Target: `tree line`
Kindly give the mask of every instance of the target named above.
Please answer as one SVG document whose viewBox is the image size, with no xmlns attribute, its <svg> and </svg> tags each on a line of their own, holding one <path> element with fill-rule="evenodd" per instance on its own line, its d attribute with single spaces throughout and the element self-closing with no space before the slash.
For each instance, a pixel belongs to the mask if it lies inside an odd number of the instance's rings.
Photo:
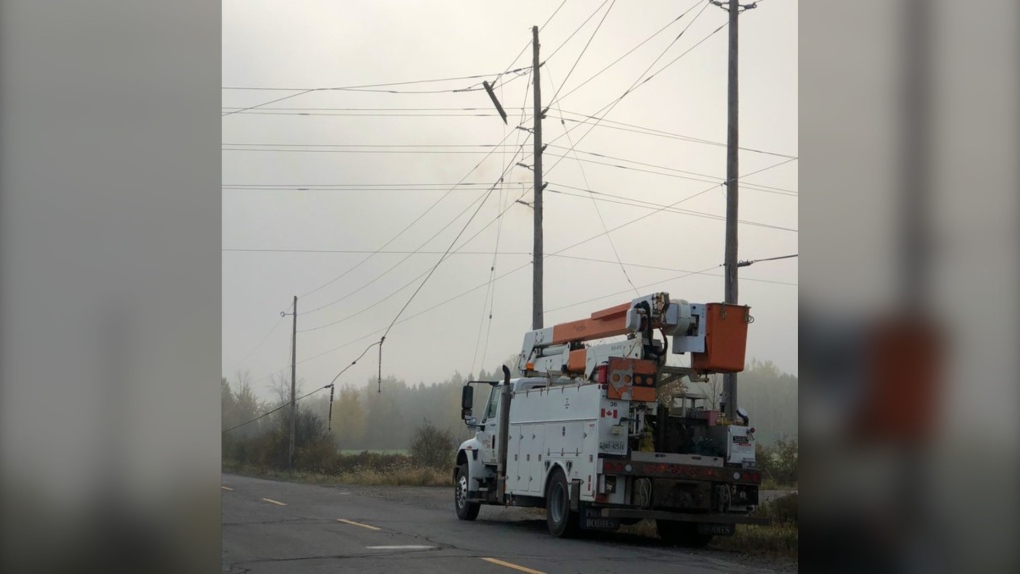
<svg viewBox="0 0 1020 574">
<path fill-rule="evenodd" d="M 298 448 L 302 443 L 328 436 L 337 448 L 343 450 L 407 450 L 415 437 L 415 431 L 427 422 L 439 430 L 450 433 L 458 443 L 472 435 L 460 419 L 461 389 L 467 380 L 501 380 L 502 372 L 483 372 L 467 376 L 457 373 L 443 381 L 409 383 L 391 376 L 379 382 L 373 378 L 367 386 L 340 385 L 335 388 L 331 406 L 329 389 L 322 390 L 298 403 L 299 417 Z M 797 376 L 782 372 L 773 362 L 753 360 L 738 377 L 739 405 L 749 411 L 759 442 L 771 446 L 782 438 L 797 438 Z M 222 429 L 229 429 L 281 407 L 277 412 L 224 433 L 224 452 L 247 439 L 272 435 L 286 452 L 289 417 L 289 380 L 275 380 L 276 399 L 260 402 L 245 375 L 237 375 L 232 382 L 224 377 L 221 381 Z M 700 391 L 710 396 L 710 404 L 717 404 L 721 384 L 714 382 L 693 385 Z M 487 399 L 487 387 L 476 387 L 475 406 L 478 411 Z M 300 385 L 299 396 L 309 390 Z"/>
</svg>

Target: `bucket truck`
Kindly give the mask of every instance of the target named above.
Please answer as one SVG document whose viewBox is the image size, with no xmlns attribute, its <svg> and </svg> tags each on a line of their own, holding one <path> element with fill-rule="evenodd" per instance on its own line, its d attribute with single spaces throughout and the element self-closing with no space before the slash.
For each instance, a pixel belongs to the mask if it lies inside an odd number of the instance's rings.
<svg viewBox="0 0 1020 574">
<path fill-rule="evenodd" d="M 503 365 L 503 381 L 470 381 L 462 391 L 462 419 L 477 433 L 458 447 L 454 476 L 456 513 L 461 520 L 475 520 L 482 504 L 545 508 L 548 528 L 555 537 L 573 536 L 581 529 L 611 530 L 646 519 L 655 519 L 659 536 L 671 544 L 704 546 L 716 535 L 733 535 L 735 523 L 762 523 L 748 514 L 757 504 L 761 475 L 755 468 L 754 432 L 747 413 L 738 408 L 739 420 L 725 420 L 723 412 L 705 408 L 705 396 L 692 392 L 682 380 L 703 381 L 706 374 L 742 371 L 748 324 L 752 321 L 748 307 L 715 303 L 701 304 L 670 298 L 668 293 L 657 293 L 593 313 L 587 318 L 525 333 L 518 366 L 521 376 L 512 379 L 509 367 Z M 490 396 L 478 416 L 474 416 L 474 384 L 490 386 Z M 690 354 L 690 368 L 666 366 L 667 353 Z"/>
</svg>

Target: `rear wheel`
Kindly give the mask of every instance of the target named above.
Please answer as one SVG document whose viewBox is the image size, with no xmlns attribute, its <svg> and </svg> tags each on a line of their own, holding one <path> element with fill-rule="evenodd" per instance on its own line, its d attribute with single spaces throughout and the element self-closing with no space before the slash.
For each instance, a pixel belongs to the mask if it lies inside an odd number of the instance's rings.
<svg viewBox="0 0 1020 574">
<path fill-rule="evenodd" d="M 469 482 L 468 466 L 466 463 L 460 465 L 457 470 L 455 485 L 455 507 L 458 518 L 462 520 L 473 521 L 477 516 L 480 510 L 480 503 L 474 502 L 469 502 L 468 498 Z"/>
<path fill-rule="evenodd" d="M 546 498 L 547 523 L 550 533 L 557 537 L 566 538 L 577 536 L 579 530 L 579 516 L 577 512 L 572 512 L 570 508 L 570 495 L 569 484 L 562 469 L 557 468 L 551 476 L 547 487 Z"/>
<path fill-rule="evenodd" d="M 714 535 L 700 533 L 697 527 L 697 523 L 661 520 L 656 520 L 656 525 L 659 536 L 666 544 L 673 546 L 680 546 L 698 548 L 706 546 L 712 539 Z"/>
</svg>

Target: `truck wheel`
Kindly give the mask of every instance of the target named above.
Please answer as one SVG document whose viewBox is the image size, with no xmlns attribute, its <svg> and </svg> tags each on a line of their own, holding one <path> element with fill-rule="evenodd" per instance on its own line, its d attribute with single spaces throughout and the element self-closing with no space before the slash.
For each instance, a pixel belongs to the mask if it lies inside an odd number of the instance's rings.
<svg viewBox="0 0 1020 574">
<path fill-rule="evenodd" d="M 480 503 L 468 501 L 469 478 L 468 468 L 468 464 L 462 464 L 457 469 L 455 489 L 455 505 L 456 513 L 459 519 L 464 520 L 471 521 L 475 520 L 480 510 Z"/>
<path fill-rule="evenodd" d="M 670 521 L 656 519 L 656 525 L 659 536 L 665 543 L 671 546 L 681 546 L 695 548 L 701 548 L 707 546 L 714 536 L 710 534 L 703 534 L 698 531 L 696 523 L 688 522 Z"/>
<path fill-rule="evenodd" d="M 547 523 L 550 533 L 559 538 L 568 538 L 576 536 L 579 530 L 579 513 L 570 511 L 570 493 L 569 484 L 562 469 L 557 468 L 550 478 L 546 494 Z"/>
</svg>

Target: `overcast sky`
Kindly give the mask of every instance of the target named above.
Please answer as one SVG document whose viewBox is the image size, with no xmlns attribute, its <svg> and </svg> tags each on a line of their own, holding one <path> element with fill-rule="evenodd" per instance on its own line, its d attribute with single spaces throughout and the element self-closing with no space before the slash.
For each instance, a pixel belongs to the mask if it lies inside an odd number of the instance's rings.
<svg viewBox="0 0 1020 574">
<path fill-rule="evenodd" d="M 701 0 L 623 2 L 580 0 L 561 1 L 227 1 L 223 3 L 223 107 L 223 137 L 223 375 L 246 369 L 262 393 L 271 373 L 289 372 L 291 319 L 280 315 L 298 295 L 298 376 L 308 390 L 326 384 L 385 331 L 460 233 L 451 256 L 439 265 L 390 330 L 384 346 L 382 372 L 414 383 L 440 381 L 455 373 L 498 369 L 500 362 L 518 350 L 531 322 L 532 209 L 515 201 L 532 202 L 532 171 L 515 163 L 533 164 L 531 135 L 515 126 L 532 126 L 531 76 L 505 70 L 531 67 L 531 25 L 540 25 L 542 102 L 551 107 L 544 121 L 545 163 L 545 317 L 545 326 L 579 318 L 638 296 L 659 291 L 694 302 L 722 301 L 725 194 L 727 47 L 726 12 Z M 739 259 L 773 258 L 798 252 L 797 3 L 791 0 L 764 0 L 740 17 L 740 173 L 747 174 L 740 191 Z M 753 307 L 747 357 L 772 360 L 784 371 L 797 373 L 797 258 L 741 268 L 740 301 Z M 339 381 L 363 386 L 377 371 L 377 350 L 373 349 Z M 505 126 L 479 84 L 488 79 L 510 116 Z M 450 79 L 372 88 L 399 91 L 307 90 Z M 653 74 L 607 112 L 635 82 Z M 645 44 L 613 66 L 605 68 L 645 40 Z M 492 188 L 506 168 L 505 185 Z"/>
</svg>

